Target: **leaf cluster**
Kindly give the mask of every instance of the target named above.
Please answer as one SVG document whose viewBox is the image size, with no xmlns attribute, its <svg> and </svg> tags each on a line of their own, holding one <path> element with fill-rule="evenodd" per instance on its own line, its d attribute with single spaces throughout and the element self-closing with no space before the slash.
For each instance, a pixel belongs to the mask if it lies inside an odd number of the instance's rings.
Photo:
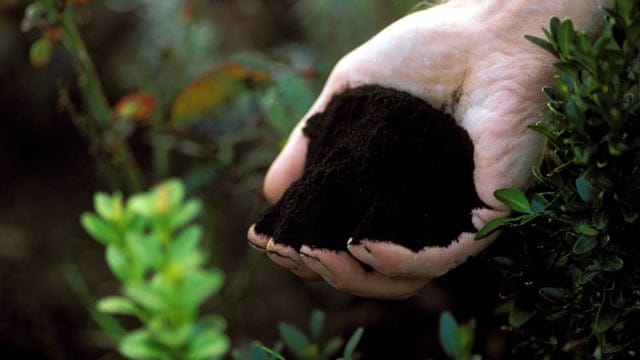
<svg viewBox="0 0 640 360">
<path fill-rule="evenodd" d="M 472 354 L 472 350 L 475 334 L 475 322 L 472 318 L 467 324 L 459 324 L 450 312 L 446 311 L 440 315 L 439 326 L 439 338 L 441 346 L 446 355 L 452 360 L 479 360 L 483 359 L 480 355 Z"/>
<path fill-rule="evenodd" d="M 198 317 L 198 310 L 205 301 L 220 290 L 224 281 L 224 275 L 220 270 L 205 268 L 206 259 L 199 247 L 203 229 L 198 225 L 189 224 L 199 215 L 202 205 L 198 200 L 186 200 L 184 186 L 179 180 L 170 180 L 160 184 L 148 192 L 135 195 L 125 201 L 120 193 L 113 194 L 97 193 L 94 199 L 96 213 L 84 213 L 80 221 L 87 232 L 106 247 L 106 260 L 110 269 L 122 284 L 122 295 L 102 298 L 97 305 L 98 310 L 106 313 L 133 316 L 141 322 L 144 327 L 129 332 L 120 340 L 119 349 L 124 356 L 134 359 L 220 359 L 229 350 L 229 340 L 224 332 L 226 326 L 224 319 L 214 315 Z"/>
<path fill-rule="evenodd" d="M 257 342 L 252 345 L 248 352 L 243 352 L 235 349 L 232 354 L 235 360 L 283 360 L 286 358 L 282 354 L 286 352 L 291 355 L 293 359 L 300 360 L 324 360 L 335 359 L 335 356 L 343 345 L 345 341 L 339 337 L 335 337 L 323 344 L 323 336 L 325 320 L 325 316 L 323 312 L 319 310 L 314 310 L 311 315 L 309 324 L 308 333 L 291 324 L 284 322 L 279 323 L 278 328 L 281 340 L 277 342 L 273 348 L 269 348 Z M 360 358 L 359 354 L 356 352 L 356 348 L 361 339 L 364 331 L 362 327 L 358 327 L 344 346 L 342 354 L 336 359 L 345 360 L 356 360 Z"/>
<path fill-rule="evenodd" d="M 506 256 L 494 256 L 492 261 L 503 273 L 507 281 L 505 295 L 510 295 L 510 328 L 526 338 L 515 350 L 540 357 L 603 358 L 634 358 L 640 345 L 640 270 L 638 260 L 640 201 L 640 71 L 638 60 L 640 33 L 640 2 L 632 0 L 616 0 L 614 9 L 605 9 L 605 28 L 596 40 L 575 29 L 570 19 L 551 18 L 545 39 L 527 36 L 528 40 L 557 57 L 554 65 L 560 72 L 553 80 L 553 86 L 542 89 L 548 98 L 547 119 L 530 127 L 547 138 L 548 147 L 541 165 L 533 171 L 537 183 L 526 195 L 515 189 L 501 189 L 494 194 L 517 213 L 510 218 L 494 220 L 481 230 L 479 238 L 501 227 L 517 227 L 522 239 Z"/>
</svg>

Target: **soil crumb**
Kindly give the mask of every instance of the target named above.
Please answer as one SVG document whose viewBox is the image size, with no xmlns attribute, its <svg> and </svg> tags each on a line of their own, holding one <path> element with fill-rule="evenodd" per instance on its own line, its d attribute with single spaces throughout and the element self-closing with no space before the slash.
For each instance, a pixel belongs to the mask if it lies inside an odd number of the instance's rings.
<svg viewBox="0 0 640 360">
<path fill-rule="evenodd" d="M 257 233 L 272 236 L 275 242 L 292 246 L 298 250 L 302 245 L 339 251 L 346 250 L 347 241 L 351 238 L 355 241 L 366 239 L 392 241 L 417 252 L 427 246 L 448 246 L 462 231 L 476 232 L 471 222 L 471 209 L 483 205 L 476 193 L 473 178 L 473 145 L 466 131 L 457 125 L 452 117 L 434 108 L 425 102 L 405 92 L 373 85 L 346 90 L 332 99 L 324 112 L 315 115 L 308 120 L 304 133 L 310 140 L 303 175 L 289 187 L 281 199 L 264 213 L 254 226 Z"/>
</svg>

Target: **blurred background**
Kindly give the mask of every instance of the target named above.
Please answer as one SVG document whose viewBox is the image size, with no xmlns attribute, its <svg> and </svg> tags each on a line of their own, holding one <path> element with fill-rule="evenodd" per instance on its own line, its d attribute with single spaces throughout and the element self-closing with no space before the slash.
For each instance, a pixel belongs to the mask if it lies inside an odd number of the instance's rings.
<svg viewBox="0 0 640 360">
<path fill-rule="evenodd" d="M 223 269 L 227 278 L 224 290 L 204 309 L 225 316 L 234 348 L 242 348 L 255 339 L 273 345 L 279 320 L 305 327 L 312 309 L 325 310 L 329 335 L 347 337 L 358 326 L 366 327 L 360 349 L 365 359 L 419 359 L 443 357 L 437 341 L 437 319 L 442 310 L 451 310 L 460 319 L 475 318 L 478 322 L 477 350 L 490 360 L 504 357 L 507 339 L 496 328 L 497 276 L 484 263 L 475 260 L 427 286 L 417 297 L 403 301 L 366 300 L 340 293 L 320 283 L 302 281 L 247 246 L 246 229 L 268 205 L 261 194 L 262 178 L 293 126 L 311 104 L 335 62 L 344 54 L 416 6 L 416 0 L 134 0 L 70 1 L 77 4 L 76 20 L 110 107 L 122 103 L 125 96 L 155 105 L 152 111 L 121 122 L 96 138 L 82 113 L 92 113 L 78 83 L 79 75 L 67 52 L 55 42 L 55 29 L 46 34 L 34 19 L 23 20 L 29 1 L 0 0 L 0 354 L 22 359 L 119 359 L 113 343 L 101 334 L 88 309 L 93 299 L 118 292 L 118 284 L 106 267 L 103 248 L 80 229 L 79 214 L 92 209 L 93 192 L 123 190 L 126 194 L 169 177 L 183 178 L 191 195 L 201 197 L 207 206 L 200 220 L 206 229 L 206 241 L 212 264 Z M 44 64 L 34 63 L 32 44 L 47 36 L 54 45 Z M 127 172 L 126 162 L 113 161 L 118 155 L 134 159 L 137 179 Z M 115 151 L 122 142 L 128 144 L 130 153 Z"/>
</svg>

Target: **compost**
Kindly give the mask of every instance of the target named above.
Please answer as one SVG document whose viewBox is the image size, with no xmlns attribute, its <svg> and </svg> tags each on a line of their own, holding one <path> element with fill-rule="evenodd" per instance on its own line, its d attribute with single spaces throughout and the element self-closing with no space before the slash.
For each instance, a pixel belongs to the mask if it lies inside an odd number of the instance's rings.
<svg viewBox="0 0 640 360">
<path fill-rule="evenodd" d="M 278 202 L 264 212 L 256 223 L 255 232 L 273 237 L 276 243 L 286 244 L 298 249 L 304 244 L 317 248 L 324 248 L 338 251 L 346 249 L 347 242 L 351 237 L 355 241 L 366 239 L 392 241 L 417 252 L 427 246 L 447 246 L 463 231 L 476 232 L 471 222 L 471 210 L 482 205 L 476 193 L 473 178 L 473 145 L 466 131 L 457 125 L 452 117 L 407 93 L 378 86 L 365 86 L 351 89 L 333 97 L 324 112 L 315 115 L 309 119 L 303 132 L 310 139 L 303 174 L 289 187 Z"/>
</svg>

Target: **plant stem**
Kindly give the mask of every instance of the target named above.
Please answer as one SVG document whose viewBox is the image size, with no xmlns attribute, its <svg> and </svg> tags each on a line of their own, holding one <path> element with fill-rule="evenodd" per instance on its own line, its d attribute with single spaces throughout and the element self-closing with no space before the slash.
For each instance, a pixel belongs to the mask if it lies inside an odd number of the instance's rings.
<svg viewBox="0 0 640 360">
<path fill-rule="evenodd" d="M 115 121 L 114 116 L 104 91 L 99 77 L 75 22 L 75 12 L 72 5 L 67 5 L 61 13 L 55 6 L 52 0 L 42 0 L 41 2 L 51 18 L 56 20 L 62 29 L 62 44 L 67 51 L 78 74 L 78 84 L 88 115 L 90 126 L 79 127 L 91 145 L 95 146 L 100 149 L 102 153 L 107 154 L 109 160 L 119 173 L 118 168 L 124 171 L 126 184 L 132 191 L 140 191 L 143 185 L 142 173 L 127 141 L 118 136 L 109 136 L 109 141 L 105 141 L 105 133 L 110 131 Z M 87 127 L 91 130 L 86 132 Z"/>
</svg>

